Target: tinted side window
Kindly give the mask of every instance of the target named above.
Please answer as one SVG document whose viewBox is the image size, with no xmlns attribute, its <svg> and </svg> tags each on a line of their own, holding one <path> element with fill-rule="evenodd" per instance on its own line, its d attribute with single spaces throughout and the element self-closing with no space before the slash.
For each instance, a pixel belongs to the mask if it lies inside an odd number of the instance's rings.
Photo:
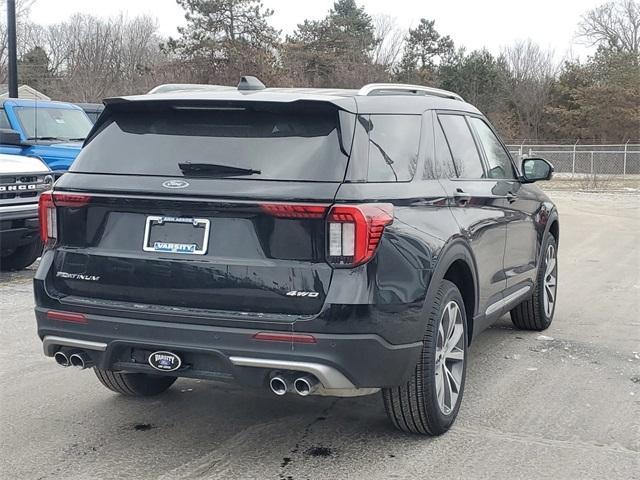
<svg viewBox="0 0 640 480">
<path fill-rule="evenodd" d="M 368 120 L 369 142 L 369 159 L 368 182 L 383 182 L 408 181 L 412 179 L 415 173 L 417 164 L 421 123 L 421 116 L 413 115 L 371 115 Z"/>
<path fill-rule="evenodd" d="M 455 169 L 452 155 L 439 122 L 435 122 L 434 128 L 435 158 L 433 161 L 427 161 L 425 165 L 424 177 L 432 179 L 437 178 L 454 178 L 458 176 Z"/>
<path fill-rule="evenodd" d="M 470 120 L 477 133 L 485 153 L 489 167 L 488 178 L 511 179 L 515 178 L 513 168 L 509 156 L 498 139 L 490 128 L 482 119 L 476 118 L 471 118 Z"/>
<path fill-rule="evenodd" d="M 9 121 L 5 110 L 4 109 L 0 109 L 0 128 L 6 129 L 10 129 L 12 128 Z"/>
<path fill-rule="evenodd" d="M 480 156 L 468 125 L 465 118 L 459 115 L 439 115 L 439 119 L 447 139 L 455 164 L 456 169 L 460 178 L 484 178 L 484 172 Z"/>
</svg>

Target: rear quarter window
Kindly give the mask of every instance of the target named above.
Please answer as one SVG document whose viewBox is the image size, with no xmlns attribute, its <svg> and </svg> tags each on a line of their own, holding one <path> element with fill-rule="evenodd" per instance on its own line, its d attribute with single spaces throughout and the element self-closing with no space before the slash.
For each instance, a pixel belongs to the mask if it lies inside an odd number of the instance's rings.
<svg viewBox="0 0 640 480">
<path fill-rule="evenodd" d="M 358 120 L 368 132 L 368 168 L 367 181 L 372 182 L 403 182 L 412 180 L 416 170 L 418 159 L 421 124 L 421 116 L 417 115 L 361 115 Z"/>
</svg>

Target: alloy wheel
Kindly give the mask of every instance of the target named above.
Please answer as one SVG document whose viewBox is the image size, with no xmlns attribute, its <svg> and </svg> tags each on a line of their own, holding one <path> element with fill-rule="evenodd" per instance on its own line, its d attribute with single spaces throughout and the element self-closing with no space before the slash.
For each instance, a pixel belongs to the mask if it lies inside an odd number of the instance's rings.
<svg viewBox="0 0 640 480">
<path fill-rule="evenodd" d="M 545 266 L 546 264 L 544 279 L 543 283 L 544 289 L 543 295 L 545 314 L 547 318 L 550 318 L 553 312 L 556 299 L 557 277 L 557 267 L 556 250 L 554 245 L 549 245 L 546 253 L 546 257 Z"/>
<path fill-rule="evenodd" d="M 460 306 L 454 301 L 450 301 L 444 308 L 439 324 L 436 347 L 435 376 L 438 405 L 443 414 L 448 415 L 453 411 L 457 403 L 461 388 L 465 357 L 464 341 L 465 343 L 463 321 Z"/>
</svg>

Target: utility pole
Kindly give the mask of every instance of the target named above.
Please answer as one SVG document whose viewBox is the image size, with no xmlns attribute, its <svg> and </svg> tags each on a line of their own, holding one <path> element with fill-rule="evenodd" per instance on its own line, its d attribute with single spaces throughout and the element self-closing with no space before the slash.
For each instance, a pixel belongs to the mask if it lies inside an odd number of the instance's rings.
<svg viewBox="0 0 640 480">
<path fill-rule="evenodd" d="M 7 22 L 8 44 L 8 85 L 9 89 L 8 93 L 10 98 L 18 98 L 17 58 L 16 24 L 15 7 L 15 0 L 7 0 Z"/>
</svg>

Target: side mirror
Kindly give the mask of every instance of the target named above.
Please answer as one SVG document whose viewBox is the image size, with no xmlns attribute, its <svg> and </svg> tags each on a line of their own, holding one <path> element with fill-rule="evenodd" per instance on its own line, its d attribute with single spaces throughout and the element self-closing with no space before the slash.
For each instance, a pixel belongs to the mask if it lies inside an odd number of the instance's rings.
<svg viewBox="0 0 640 480">
<path fill-rule="evenodd" d="M 23 146 L 22 140 L 18 131 L 11 129 L 0 129 L 0 144 L 4 145 Z"/>
<path fill-rule="evenodd" d="M 553 165 L 545 159 L 539 158 L 525 158 L 522 162 L 522 176 L 521 178 L 523 183 L 531 183 L 542 180 L 551 180 L 554 169 Z"/>
</svg>

